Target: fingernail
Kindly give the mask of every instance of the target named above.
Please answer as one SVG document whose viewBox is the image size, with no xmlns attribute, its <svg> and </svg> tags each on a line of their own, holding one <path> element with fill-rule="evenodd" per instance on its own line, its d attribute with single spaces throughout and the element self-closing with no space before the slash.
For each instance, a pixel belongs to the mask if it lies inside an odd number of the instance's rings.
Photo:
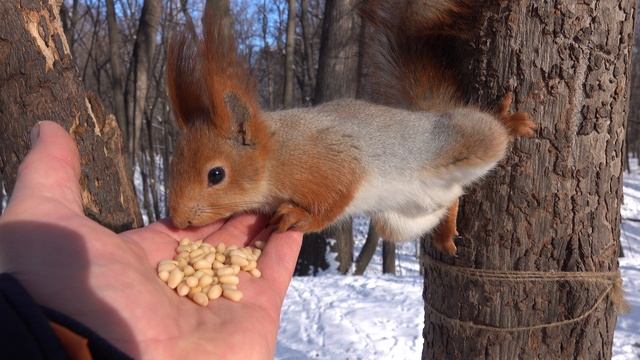
<svg viewBox="0 0 640 360">
<path fill-rule="evenodd" d="M 40 122 L 39 122 L 35 124 L 31 130 L 30 135 L 31 147 L 34 148 L 32 147 L 36 144 L 40 134 Z"/>
</svg>

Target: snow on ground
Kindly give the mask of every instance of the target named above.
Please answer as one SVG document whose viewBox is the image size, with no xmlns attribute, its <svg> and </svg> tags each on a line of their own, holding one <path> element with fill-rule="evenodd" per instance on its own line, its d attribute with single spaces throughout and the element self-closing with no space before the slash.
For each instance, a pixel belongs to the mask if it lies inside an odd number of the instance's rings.
<svg viewBox="0 0 640 360">
<path fill-rule="evenodd" d="M 621 239 L 624 255 L 619 261 L 626 298 L 630 306 L 629 312 L 618 317 L 617 327 L 614 336 L 613 360 L 623 360 L 640 359 L 640 170 L 637 165 L 637 160 L 633 159 L 631 163 L 631 174 L 624 173 L 624 201 L 621 211 L 623 220 L 621 227 Z"/>
<path fill-rule="evenodd" d="M 328 271 L 317 277 L 294 277 L 284 303 L 275 359 L 289 360 L 320 359 L 419 359 L 422 351 L 422 332 L 424 317 L 422 297 L 422 277 L 419 273 L 419 265 L 415 255 L 416 248 L 414 243 L 407 243 L 398 248 L 398 276 L 381 275 L 382 262 L 380 245 L 364 276 L 344 276 L 335 274 L 335 263 Z M 640 360 L 640 171 L 633 160 L 632 174 L 625 174 L 624 183 L 625 200 L 622 209 L 623 222 L 621 239 L 625 257 L 619 259 L 626 297 L 630 306 L 630 312 L 619 316 L 614 337 L 613 360 Z M 366 235 L 367 219 L 358 218 L 354 223 L 356 246 L 355 253 L 358 254 Z"/>
</svg>

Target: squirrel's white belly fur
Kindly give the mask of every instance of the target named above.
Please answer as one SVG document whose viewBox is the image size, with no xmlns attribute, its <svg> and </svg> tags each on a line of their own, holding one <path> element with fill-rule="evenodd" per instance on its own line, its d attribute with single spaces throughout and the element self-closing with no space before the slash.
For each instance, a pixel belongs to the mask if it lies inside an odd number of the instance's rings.
<svg viewBox="0 0 640 360">
<path fill-rule="evenodd" d="M 387 229 L 385 233 L 387 240 L 400 241 L 408 240 L 419 236 L 437 226 L 441 219 L 446 213 L 448 206 L 463 193 L 462 185 L 457 184 L 437 186 L 429 185 L 426 180 L 421 180 L 422 176 L 416 174 L 413 181 L 384 179 L 374 176 L 370 177 L 363 183 L 345 212 L 345 215 L 366 214 L 372 217 L 373 221 Z"/>
</svg>

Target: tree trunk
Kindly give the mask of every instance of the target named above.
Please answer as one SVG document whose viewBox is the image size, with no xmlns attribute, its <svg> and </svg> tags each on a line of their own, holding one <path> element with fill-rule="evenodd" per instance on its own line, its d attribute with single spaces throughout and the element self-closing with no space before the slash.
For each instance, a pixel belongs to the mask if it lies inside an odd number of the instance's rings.
<svg viewBox="0 0 640 360">
<path fill-rule="evenodd" d="M 472 39 L 474 48 L 463 62 L 470 65 L 468 97 L 489 109 L 508 91 L 514 91 L 514 109 L 531 112 L 539 126 L 537 139 L 515 140 L 506 160 L 462 199 L 458 229 L 463 239 L 458 242 L 458 257 L 452 258 L 438 254 L 427 244 L 425 263 L 425 321 L 423 358 L 428 359 L 561 359 L 606 359 L 611 357 L 612 338 L 616 321 L 617 255 L 619 236 L 623 146 L 628 103 L 628 88 L 635 8 L 635 0 L 577 2 L 570 0 L 543 1 L 499 0 L 486 3 L 479 15 L 480 28 Z"/>
<path fill-rule="evenodd" d="M 315 67 L 311 27 L 309 21 L 309 5 L 308 0 L 301 0 L 301 27 L 302 31 L 304 55 L 305 73 L 305 90 L 303 94 L 304 98 L 302 103 L 309 104 L 314 95 L 309 92 L 313 92 L 315 81 Z"/>
<path fill-rule="evenodd" d="M 289 108 L 293 106 L 294 94 L 294 67 L 295 45 L 296 13 L 296 0 L 288 0 L 288 12 L 287 31 L 286 46 L 285 69 L 284 68 L 285 76 L 283 103 L 285 108 Z"/>
<path fill-rule="evenodd" d="M 316 275 L 321 270 L 326 270 L 329 266 L 325 256 L 327 248 L 327 241 L 323 234 L 319 233 L 309 233 L 304 236 L 303 243 L 298 259 L 295 270 L 295 276 L 303 276 Z"/>
<path fill-rule="evenodd" d="M 363 275 L 374 254 L 380 239 L 379 235 L 374 230 L 373 226 L 369 226 L 369 229 L 366 240 L 356 260 L 354 275 Z"/>
<path fill-rule="evenodd" d="M 361 21 L 357 11 L 358 0 L 326 0 L 319 58 L 316 92 L 313 103 L 318 104 L 345 97 L 355 98 L 358 84 L 358 69 L 360 25 Z"/>
<path fill-rule="evenodd" d="M 337 254 L 336 259 L 339 263 L 338 268 L 338 272 L 342 274 L 347 274 L 349 271 L 353 262 L 353 247 L 352 224 L 352 220 L 348 220 L 335 225 L 329 230 L 336 241 L 335 246 L 335 250 Z"/>
<path fill-rule="evenodd" d="M 100 223 L 114 230 L 118 231 L 140 226 L 142 222 L 130 181 L 130 170 L 121 152 L 122 142 L 121 135 L 114 117 L 105 113 L 98 101 L 86 93 L 74 64 L 60 23 L 58 1 L 51 0 L 40 2 L 0 1 L 0 110 L 0 167 L 8 194 L 13 190 L 18 166 L 29 149 L 29 131 L 37 121 L 50 120 L 56 121 L 66 128 L 76 140 L 80 152 L 82 169 L 81 180 L 83 205 L 86 214 Z"/>
<path fill-rule="evenodd" d="M 383 241 L 382 255 L 383 261 L 383 274 L 391 274 L 396 275 L 396 243 L 389 241 Z"/>
</svg>

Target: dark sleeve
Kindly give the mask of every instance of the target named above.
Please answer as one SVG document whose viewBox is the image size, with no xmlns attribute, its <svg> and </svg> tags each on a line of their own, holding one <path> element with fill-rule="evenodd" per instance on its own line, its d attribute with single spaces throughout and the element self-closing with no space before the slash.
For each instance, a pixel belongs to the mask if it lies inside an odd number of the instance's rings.
<svg viewBox="0 0 640 360">
<path fill-rule="evenodd" d="M 37 304 L 15 278 L 6 273 L 0 275 L 0 359 L 18 359 L 22 360 L 41 359 L 71 359 L 68 354 L 63 343 L 51 326 L 52 321 L 84 339 L 92 359 L 118 360 L 131 358 L 110 344 L 90 329 L 78 322 L 53 310 L 42 307 Z"/>
</svg>

